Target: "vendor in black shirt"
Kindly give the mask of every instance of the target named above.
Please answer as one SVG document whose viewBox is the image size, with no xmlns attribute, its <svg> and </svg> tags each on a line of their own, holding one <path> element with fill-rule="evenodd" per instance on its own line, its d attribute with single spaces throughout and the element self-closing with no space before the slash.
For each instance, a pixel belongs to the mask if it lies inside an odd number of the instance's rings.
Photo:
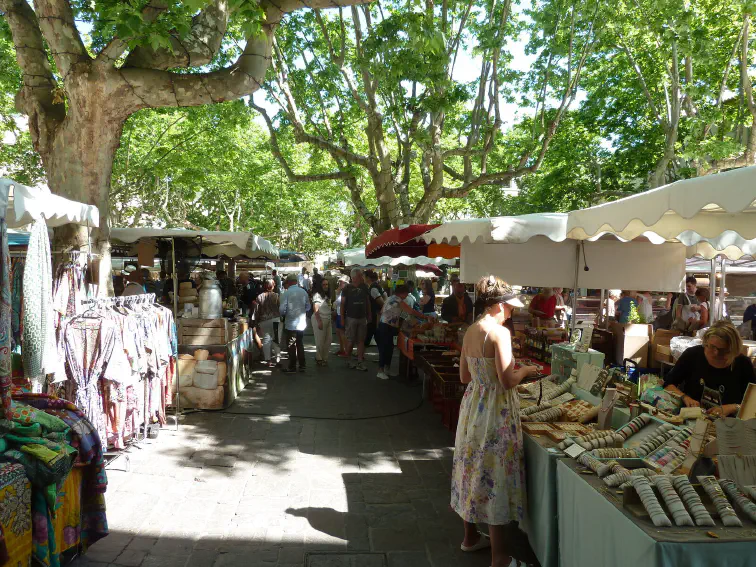
<svg viewBox="0 0 756 567">
<path fill-rule="evenodd" d="M 721 321 L 716 323 L 706 331 L 703 337 L 703 345 L 691 347 L 684 351 L 674 367 L 665 378 L 665 390 L 681 395 L 686 407 L 699 407 L 705 386 L 721 393 L 722 407 L 713 408 L 710 413 L 717 416 L 735 415 L 739 409 L 747 387 L 750 382 L 756 382 L 753 365 L 749 359 L 741 354 L 742 340 L 736 328 L 729 322 Z"/>
</svg>

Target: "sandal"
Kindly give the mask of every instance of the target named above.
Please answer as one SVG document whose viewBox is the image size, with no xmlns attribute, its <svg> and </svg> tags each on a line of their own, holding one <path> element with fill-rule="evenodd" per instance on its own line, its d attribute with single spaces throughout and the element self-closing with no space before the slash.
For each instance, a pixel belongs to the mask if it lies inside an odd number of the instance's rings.
<svg viewBox="0 0 756 567">
<path fill-rule="evenodd" d="M 489 537 L 484 534 L 480 533 L 480 537 L 478 541 L 475 545 L 469 546 L 465 546 L 464 543 L 459 546 L 463 552 L 473 552 L 488 548 L 491 546 Z"/>
</svg>

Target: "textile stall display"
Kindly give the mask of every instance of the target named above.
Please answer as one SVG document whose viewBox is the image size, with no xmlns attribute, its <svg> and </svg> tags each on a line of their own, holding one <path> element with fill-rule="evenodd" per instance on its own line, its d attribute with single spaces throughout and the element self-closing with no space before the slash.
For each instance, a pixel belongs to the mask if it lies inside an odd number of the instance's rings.
<svg viewBox="0 0 756 567">
<path fill-rule="evenodd" d="M 62 318 L 57 332 L 59 348 L 65 360 L 65 371 L 54 378 L 50 391 L 75 404 L 96 428 L 103 448 L 123 449 L 128 442 L 136 438 L 142 428 L 145 434 L 150 426 L 166 424 L 166 408 L 176 373 L 177 335 L 172 311 L 155 303 L 155 294 L 89 300 L 84 312 Z"/>
<path fill-rule="evenodd" d="M 16 565 L 28 565 L 32 558 L 40 565 L 56 566 L 66 562 L 64 556 L 81 552 L 108 532 L 105 513 L 104 494 L 107 484 L 100 436 L 83 411 L 64 399 L 29 392 L 46 388 L 50 376 L 64 375 L 56 328 L 60 330 L 61 312 L 55 308 L 56 292 L 61 290 L 53 275 L 48 229 L 73 222 L 97 228 L 100 215 L 96 207 L 73 202 L 37 188 L 30 188 L 6 179 L 0 180 L 0 270 L 0 393 L 5 419 L 0 422 L 0 562 Z M 32 224 L 28 242 L 28 263 L 19 258 L 10 264 L 8 226 L 18 227 Z M 12 349 L 20 352 L 24 365 L 18 365 L 18 376 L 13 376 Z M 66 278 L 71 300 L 81 288 L 73 281 Z"/>
</svg>

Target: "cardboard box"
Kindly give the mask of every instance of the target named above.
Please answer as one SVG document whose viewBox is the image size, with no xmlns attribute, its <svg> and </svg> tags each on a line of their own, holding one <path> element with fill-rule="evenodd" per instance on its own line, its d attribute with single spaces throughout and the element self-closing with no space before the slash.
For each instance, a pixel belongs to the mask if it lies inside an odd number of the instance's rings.
<svg viewBox="0 0 756 567">
<path fill-rule="evenodd" d="M 665 362 L 670 363 L 674 362 L 673 359 L 671 349 L 669 346 L 661 345 L 656 345 L 655 350 L 654 363 Z M 651 366 L 655 368 L 659 367 L 659 364 L 654 364 Z"/>
<path fill-rule="evenodd" d="M 674 362 L 671 356 L 671 351 L 669 347 L 671 339 L 681 334 L 679 331 L 659 329 L 654 333 L 651 347 L 652 359 L 650 366 L 654 368 L 659 368 L 659 362 Z"/>
<path fill-rule="evenodd" d="M 644 368 L 648 367 L 649 355 L 648 357 L 649 346 L 651 342 L 652 326 L 645 324 L 622 324 L 615 322 L 610 322 L 610 329 L 614 335 L 615 359 L 618 364 L 622 364 L 625 359 L 632 359 L 639 367 Z"/>
</svg>

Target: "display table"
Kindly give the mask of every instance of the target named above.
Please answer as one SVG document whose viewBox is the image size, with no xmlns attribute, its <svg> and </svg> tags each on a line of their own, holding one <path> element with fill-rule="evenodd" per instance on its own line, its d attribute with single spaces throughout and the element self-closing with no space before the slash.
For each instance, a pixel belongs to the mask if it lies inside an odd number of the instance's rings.
<svg viewBox="0 0 756 567">
<path fill-rule="evenodd" d="M 248 329 L 224 345 L 179 345 L 179 374 L 181 401 L 181 408 L 214 409 L 225 409 L 231 405 L 250 380 L 250 373 L 247 362 L 254 343 L 253 329 Z M 197 360 L 197 351 L 208 351 L 208 360 Z M 181 356 L 194 356 L 194 361 Z"/>
<path fill-rule="evenodd" d="M 722 565 L 729 567 L 744 567 L 754 565 L 756 553 L 755 525 L 742 514 L 738 514 L 744 524 L 744 528 L 724 528 L 718 518 L 716 528 L 680 527 L 657 528 L 646 518 L 636 517 L 622 507 L 622 495 L 605 487 L 604 483 L 594 475 L 578 474 L 578 464 L 570 459 L 560 459 L 557 464 L 557 482 L 560 567 L 604 566 L 621 567 L 666 567 L 670 566 L 703 567 Z M 715 540 L 706 534 L 711 530 L 720 538 Z"/>
<path fill-rule="evenodd" d="M 453 347 L 455 343 L 449 342 L 424 342 L 420 340 L 412 338 L 400 331 L 397 338 L 397 345 L 402 355 L 410 360 L 414 360 L 414 352 L 416 347 L 437 347 L 449 349 Z"/>
<path fill-rule="evenodd" d="M 556 467 L 557 461 L 565 456 L 562 452 L 552 449 L 557 445 L 545 436 L 533 436 L 523 432 L 528 504 L 528 531 L 530 542 L 542 567 L 557 567 L 559 563 L 559 531 L 557 515 L 557 494 Z M 630 417 L 628 408 L 615 408 L 612 418 L 612 427 L 617 429 L 629 421 Z M 595 405 L 600 405 L 600 399 L 586 391 L 573 386 L 572 393 L 579 399 L 588 401 Z"/>
<path fill-rule="evenodd" d="M 556 462 L 564 456 L 562 452 L 548 449 L 555 443 L 543 436 L 535 437 L 523 432 L 525 458 L 527 501 L 527 530 L 530 543 L 542 567 L 558 567 L 559 561 L 557 506 Z"/>
</svg>

